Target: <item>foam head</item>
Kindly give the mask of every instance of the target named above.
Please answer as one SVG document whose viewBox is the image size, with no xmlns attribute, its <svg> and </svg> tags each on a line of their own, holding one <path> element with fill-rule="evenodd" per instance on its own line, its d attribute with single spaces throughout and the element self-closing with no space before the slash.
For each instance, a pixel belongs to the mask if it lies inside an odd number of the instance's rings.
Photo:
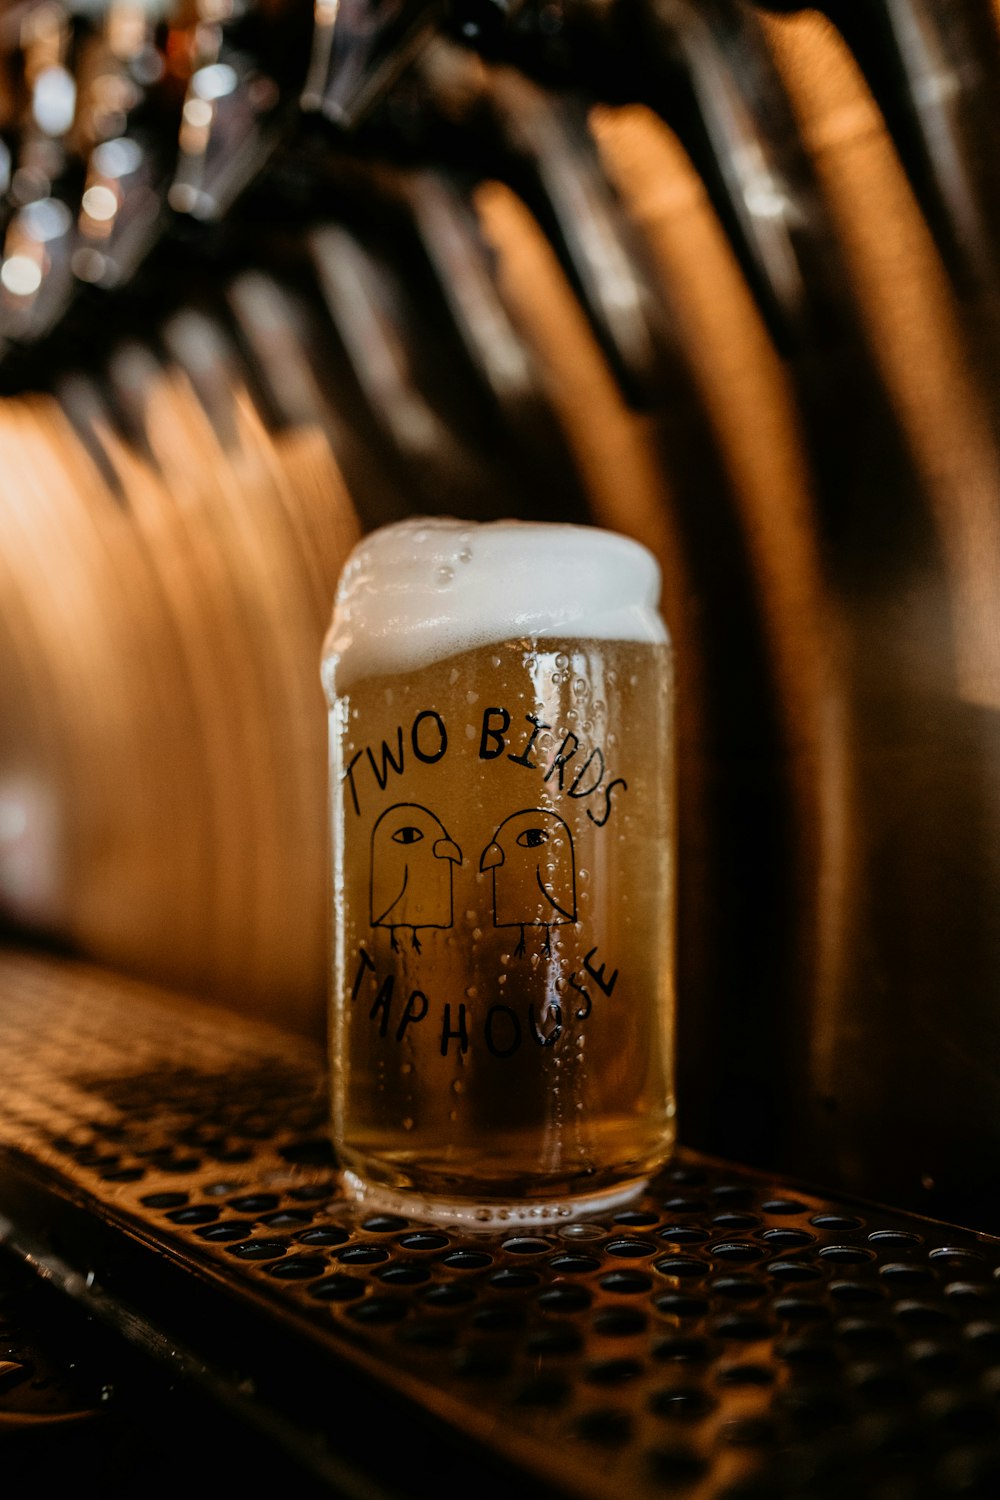
<svg viewBox="0 0 1000 1500">
<path fill-rule="evenodd" d="M 412 670 L 472 648 L 517 638 L 581 638 L 663 643 L 669 638 L 658 610 L 660 574 L 656 560 L 644 546 L 620 534 L 591 527 L 509 520 L 477 524 L 455 519 L 417 517 L 376 530 L 363 539 L 349 556 L 338 585 L 332 622 L 324 647 L 324 680 L 329 695 L 357 678 Z"/>
</svg>

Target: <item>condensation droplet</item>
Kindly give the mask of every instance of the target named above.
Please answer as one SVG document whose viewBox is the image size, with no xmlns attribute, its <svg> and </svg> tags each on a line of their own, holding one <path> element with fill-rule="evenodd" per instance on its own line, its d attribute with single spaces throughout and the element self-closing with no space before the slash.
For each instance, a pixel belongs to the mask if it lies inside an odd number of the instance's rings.
<svg viewBox="0 0 1000 1500">
<path fill-rule="evenodd" d="M 461 1095 L 465 1090 L 465 1085 L 462 1079 L 454 1078 L 451 1083 L 451 1089 L 454 1094 Z"/>
<path fill-rule="evenodd" d="M 400 1073 L 405 1076 L 413 1072 L 413 1063 L 405 1061 L 400 1064 Z"/>
<path fill-rule="evenodd" d="M 494 668 L 499 668 L 501 665 L 501 657 L 494 655 L 491 659 L 491 663 Z"/>
<path fill-rule="evenodd" d="M 414 1120 L 408 1116 L 402 1119 L 402 1128 L 406 1131 L 412 1130 L 414 1126 Z"/>
<path fill-rule="evenodd" d="M 475 999 L 478 994 L 478 989 L 474 984 L 465 988 L 465 996 L 470 999 Z"/>
<path fill-rule="evenodd" d="M 449 677 L 449 684 L 453 685 L 458 681 L 460 674 L 458 668 L 453 667 L 450 672 Z"/>
<path fill-rule="evenodd" d="M 478 701 L 479 694 L 471 689 L 466 692 L 466 702 L 470 705 Z"/>
</svg>

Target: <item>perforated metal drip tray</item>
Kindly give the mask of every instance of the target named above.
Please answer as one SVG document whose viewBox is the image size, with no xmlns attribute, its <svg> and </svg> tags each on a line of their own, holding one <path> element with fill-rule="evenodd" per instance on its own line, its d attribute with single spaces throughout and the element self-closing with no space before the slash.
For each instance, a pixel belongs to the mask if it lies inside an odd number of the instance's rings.
<svg viewBox="0 0 1000 1500">
<path fill-rule="evenodd" d="M 835 1203 L 684 1152 L 633 1207 L 600 1221 L 470 1237 L 393 1216 L 364 1217 L 337 1198 L 325 1133 L 326 1103 L 322 1059 L 292 1039 L 95 971 L 16 953 L 0 958 L 0 1033 L 6 1072 L 0 1131 L 0 1229 L 7 1244 L 130 1339 L 286 1453 L 290 1472 L 337 1493 L 440 1497 L 445 1482 L 475 1483 L 476 1492 L 618 1500 L 621 1496 L 763 1497 L 855 1494 L 895 1500 L 911 1497 L 1000 1493 L 1000 1240 L 891 1211 Z"/>
</svg>

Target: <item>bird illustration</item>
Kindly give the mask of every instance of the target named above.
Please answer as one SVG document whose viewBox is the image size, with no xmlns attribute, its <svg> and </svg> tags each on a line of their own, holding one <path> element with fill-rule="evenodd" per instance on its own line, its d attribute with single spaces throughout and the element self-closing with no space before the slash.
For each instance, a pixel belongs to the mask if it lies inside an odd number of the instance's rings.
<svg viewBox="0 0 1000 1500">
<path fill-rule="evenodd" d="M 493 871 L 493 911 L 495 927 L 519 926 L 520 938 L 514 954 L 520 958 L 525 952 L 525 926 L 545 927 L 545 954 L 551 953 L 551 927 L 577 922 L 577 912 L 573 842 L 569 827 L 557 814 L 537 807 L 514 812 L 501 823 L 480 857 L 480 871 Z"/>
<path fill-rule="evenodd" d="M 417 803 L 400 803 L 385 810 L 373 826 L 371 848 L 370 905 L 372 927 L 389 927 L 393 949 L 398 950 L 396 928 L 410 927 L 412 946 L 419 952 L 418 928 L 448 928 L 453 924 L 452 866 L 462 864 L 462 852 L 434 813 Z"/>
</svg>

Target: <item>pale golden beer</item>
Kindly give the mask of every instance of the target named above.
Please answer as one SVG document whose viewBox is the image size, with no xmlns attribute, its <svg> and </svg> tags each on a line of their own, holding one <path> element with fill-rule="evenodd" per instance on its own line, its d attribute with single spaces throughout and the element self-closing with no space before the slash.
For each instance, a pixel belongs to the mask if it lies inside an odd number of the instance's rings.
<svg viewBox="0 0 1000 1500">
<path fill-rule="evenodd" d="M 672 686 L 670 648 L 656 613 L 636 619 L 627 607 L 639 573 L 648 591 L 659 579 L 652 559 L 632 542 L 590 529 L 504 523 L 500 529 L 427 521 L 374 533 L 345 572 L 323 669 L 331 705 L 334 937 L 332 1036 L 334 1143 L 352 1194 L 434 1217 L 524 1222 L 571 1213 L 633 1192 L 667 1156 L 673 1140 L 673 967 Z M 503 570 L 467 591 L 484 608 L 485 624 L 459 619 L 456 629 L 433 629 L 417 644 L 400 602 L 430 566 L 439 595 L 419 606 L 462 615 L 470 599 L 449 597 L 440 557 L 461 540 L 474 565 L 500 567 L 490 550 L 514 545 L 545 595 L 535 614 L 559 614 L 560 548 L 575 547 L 583 559 L 568 577 L 583 588 L 581 627 L 569 635 L 530 632 L 466 644 L 525 614 L 507 606 Z M 624 614 L 593 607 L 595 635 L 586 635 L 589 571 L 623 572 Z M 360 577 L 369 592 L 367 627 L 349 604 Z M 379 583 L 380 548 L 394 557 Z M 501 605 L 491 620 L 489 594 L 500 589 Z M 541 562 L 546 549 L 557 549 L 552 569 Z M 384 632 L 375 650 L 367 633 Z"/>
</svg>

